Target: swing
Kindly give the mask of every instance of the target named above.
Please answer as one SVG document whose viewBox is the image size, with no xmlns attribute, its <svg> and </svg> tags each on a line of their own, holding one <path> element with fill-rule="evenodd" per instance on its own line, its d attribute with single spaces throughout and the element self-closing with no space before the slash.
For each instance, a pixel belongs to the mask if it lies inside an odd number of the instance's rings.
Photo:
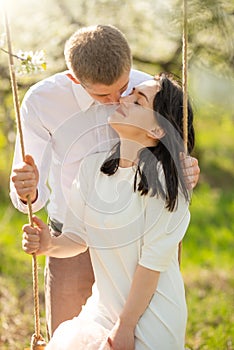
<svg viewBox="0 0 234 350">
<path fill-rule="evenodd" d="M 183 25 L 182 46 L 182 78 L 183 100 L 183 134 L 184 152 L 187 156 L 188 151 L 187 147 L 188 137 L 188 107 L 187 109 L 188 103 L 188 59 L 187 55 L 188 41 L 188 25 L 187 0 L 183 0 Z M 178 248 L 178 258 L 179 264 L 181 267 L 182 247 L 182 241 L 180 241 Z"/>
<path fill-rule="evenodd" d="M 187 155 L 188 125 L 188 112 L 187 107 L 188 103 L 187 90 L 187 73 L 188 69 L 187 54 L 188 37 L 187 22 L 187 0 L 183 0 L 183 35 L 182 39 L 183 43 L 182 60 L 182 71 L 183 75 L 182 78 L 183 100 L 183 129 L 184 151 Z M 10 29 L 6 10 L 4 8 L 4 14 L 8 51 L 8 59 L 12 92 L 17 125 L 17 129 L 19 134 L 22 158 L 25 159 L 25 154 L 23 134 L 22 130 L 20 112 L 18 93 L 16 77 L 14 68 L 14 64 L 11 43 Z M 31 340 L 30 348 L 26 348 L 25 350 L 41 350 L 45 349 L 47 344 L 46 342 L 40 333 L 40 325 L 39 302 L 38 277 L 38 272 L 37 257 L 34 252 L 32 255 L 32 272 L 33 284 L 34 306 L 34 321 L 35 333 L 32 335 Z M 28 217 L 29 222 L 32 227 L 34 226 L 33 220 L 32 205 L 30 196 L 27 197 Z M 181 265 L 182 245 L 182 240 L 178 247 L 178 257 L 179 265 Z"/>
<path fill-rule="evenodd" d="M 12 52 L 10 32 L 7 14 L 6 10 L 4 10 L 4 15 L 6 31 L 8 49 L 9 67 L 11 83 L 12 90 L 14 103 L 14 107 L 16 116 L 17 124 L 17 129 L 19 133 L 22 157 L 22 159 L 25 159 L 25 153 L 23 136 L 21 124 L 20 113 L 17 84 L 15 74 L 13 57 Z M 34 302 L 34 308 L 35 328 L 35 332 L 32 337 L 31 342 L 31 350 L 41 350 L 45 349 L 46 343 L 43 337 L 41 336 L 40 331 L 39 303 L 38 278 L 38 273 L 37 258 L 35 252 L 32 256 L 32 268 L 33 280 Z M 28 214 L 29 222 L 31 226 L 33 226 L 32 211 L 32 206 L 30 196 L 27 197 Z"/>
</svg>

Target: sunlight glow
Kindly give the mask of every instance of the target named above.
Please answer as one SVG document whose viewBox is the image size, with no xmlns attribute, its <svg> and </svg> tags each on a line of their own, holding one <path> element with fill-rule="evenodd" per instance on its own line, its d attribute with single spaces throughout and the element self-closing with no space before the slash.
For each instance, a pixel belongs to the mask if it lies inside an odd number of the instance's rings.
<svg viewBox="0 0 234 350">
<path fill-rule="evenodd" d="M 5 11 L 9 12 L 10 10 L 14 8 L 14 5 L 12 1 L 10 0 L 0 0 L 0 14 L 3 10 L 3 12 Z"/>
<path fill-rule="evenodd" d="M 5 6 L 6 1 L 4 0 L 0 0 L 0 8 L 4 8 Z"/>
</svg>

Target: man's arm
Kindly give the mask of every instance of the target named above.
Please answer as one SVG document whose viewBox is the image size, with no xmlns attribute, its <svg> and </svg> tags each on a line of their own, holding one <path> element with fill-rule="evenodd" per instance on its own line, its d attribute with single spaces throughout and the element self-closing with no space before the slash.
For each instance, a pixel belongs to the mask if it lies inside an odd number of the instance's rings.
<svg viewBox="0 0 234 350">
<path fill-rule="evenodd" d="M 50 193 L 47 183 L 48 175 L 50 167 L 51 151 L 51 137 L 49 133 L 42 124 L 33 103 L 31 94 L 29 97 L 26 97 L 22 105 L 21 112 L 21 120 L 22 124 L 25 148 L 25 153 L 31 154 L 34 158 L 26 157 L 24 163 L 22 159 L 19 135 L 17 135 L 10 182 L 10 197 L 14 206 L 22 212 L 27 213 L 26 196 L 29 194 L 33 203 L 32 209 L 34 213 L 42 208 L 48 200 Z"/>
</svg>

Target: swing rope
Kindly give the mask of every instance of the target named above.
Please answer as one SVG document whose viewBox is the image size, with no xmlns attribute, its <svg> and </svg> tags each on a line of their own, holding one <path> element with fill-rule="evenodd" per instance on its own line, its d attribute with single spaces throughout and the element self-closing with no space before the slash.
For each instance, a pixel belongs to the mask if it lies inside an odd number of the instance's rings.
<svg viewBox="0 0 234 350">
<path fill-rule="evenodd" d="M 184 150 L 186 156 L 187 154 L 188 131 L 188 59 L 187 55 L 188 47 L 188 21 L 187 0 L 183 0 L 183 25 L 182 46 L 182 79 L 183 101 L 183 136 Z M 178 249 L 178 257 L 179 265 L 181 265 L 182 249 L 182 241 L 180 241 Z"/>
<path fill-rule="evenodd" d="M 187 155 L 188 127 L 188 112 L 187 108 L 188 102 L 188 96 L 187 92 L 188 88 L 188 62 L 187 55 L 188 41 L 187 0 L 183 0 L 183 34 L 182 41 L 183 39 L 182 54 L 182 78 L 183 100 L 183 131 L 184 151 Z M 4 14 L 8 49 L 8 59 L 12 92 L 13 94 L 14 108 L 16 116 L 16 120 L 17 130 L 19 134 L 22 158 L 24 161 L 25 157 L 25 151 L 23 134 L 21 121 L 17 82 L 15 73 L 13 57 L 9 24 L 6 10 L 4 10 Z M 41 350 L 46 347 L 46 343 L 40 332 L 40 323 L 39 300 L 38 273 L 37 255 L 33 252 L 32 257 L 32 270 L 33 284 L 34 306 L 34 324 L 35 332 L 32 337 L 31 344 L 31 350 Z M 34 226 L 33 220 L 32 205 L 30 196 L 28 194 L 27 199 L 28 216 L 29 222 L 32 227 Z M 181 264 L 182 244 L 182 240 L 179 244 L 178 256 L 179 264 Z"/>
<path fill-rule="evenodd" d="M 4 8 L 4 14 L 6 34 L 7 39 L 8 53 L 8 59 L 10 75 L 11 86 L 12 90 L 16 120 L 17 130 L 19 135 L 21 150 L 22 159 L 25 160 L 25 151 L 23 135 L 21 120 L 20 111 L 20 106 L 19 102 L 17 82 L 15 73 L 13 57 L 10 30 L 8 18 L 6 10 Z M 31 349 L 35 350 L 38 349 L 43 349 L 46 344 L 43 338 L 40 333 L 40 325 L 39 302 L 38 274 L 37 256 L 34 252 L 32 255 L 32 268 L 33 284 L 34 306 L 34 322 L 35 332 L 32 337 L 31 342 Z M 29 222 L 32 227 L 34 226 L 33 221 L 33 217 L 31 199 L 29 194 L 27 197 L 27 202 L 28 216 Z"/>
<path fill-rule="evenodd" d="M 188 57 L 187 53 L 188 49 L 188 22 L 187 17 L 188 19 L 187 8 L 187 0 L 184 0 L 183 3 L 183 46 L 182 55 L 183 69 L 182 67 L 183 75 L 182 81 L 183 95 L 183 131 L 184 149 L 186 155 L 187 153 L 188 131 Z"/>
</svg>

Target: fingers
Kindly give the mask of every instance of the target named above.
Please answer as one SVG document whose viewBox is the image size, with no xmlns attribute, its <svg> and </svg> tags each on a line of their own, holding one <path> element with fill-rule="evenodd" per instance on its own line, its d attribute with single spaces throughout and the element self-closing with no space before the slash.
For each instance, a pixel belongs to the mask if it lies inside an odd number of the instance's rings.
<svg viewBox="0 0 234 350">
<path fill-rule="evenodd" d="M 32 226 L 28 224 L 23 226 L 23 232 L 22 247 L 25 252 L 29 254 L 35 253 L 38 255 L 44 254 L 46 253 L 51 242 L 51 237 L 48 225 L 36 216 L 33 216 L 33 223 L 36 225 L 32 227 Z"/>
<path fill-rule="evenodd" d="M 32 202 L 34 202 L 37 198 L 37 181 L 35 180 L 25 180 L 25 176 L 22 180 L 19 179 L 14 181 L 14 186 L 16 190 L 17 194 L 21 200 L 26 202 L 27 201 L 27 197 L 30 196 Z"/>
<path fill-rule="evenodd" d="M 42 220 L 38 217 L 35 215 L 33 215 L 33 221 L 36 226 L 37 227 L 30 226 L 32 225 L 27 224 L 23 226 L 23 231 L 29 234 L 38 235 L 40 234 L 40 231 L 45 229 L 49 230 L 48 227 L 48 225 Z"/>
<path fill-rule="evenodd" d="M 188 156 L 184 153 L 180 153 L 181 165 L 183 170 L 184 176 L 187 186 L 188 189 L 190 190 L 194 188 L 197 184 L 199 179 L 200 169 L 198 164 L 198 160 L 196 158 L 189 156 Z"/>
<path fill-rule="evenodd" d="M 45 223 L 41 219 L 34 215 L 33 217 L 33 221 L 37 226 L 39 228 L 42 230 L 49 230 L 48 227 L 49 226 Z"/>
<path fill-rule="evenodd" d="M 38 246 L 39 241 L 40 243 L 40 238 L 38 234 L 29 234 L 25 232 L 23 234 L 23 239 L 26 243 L 27 240 L 28 245 L 33 244 L 31 245 Z"/>
<path fill-rule="evenodd" d="M 38 180 L 39 176 L 39 173 L 36 165 L 32 156 L 28 155 L 26 155 L 24 160 L 26 164 L 27 164 L 33 168 L 34 174 L 37 180 Z"/>
<path fill-rule="evenodd" d="M 26 164 L 27 162 L 27 164 L 32 166 L 32 167 L 36 166 L 33 158 L 31 155 L 25 155 L 24 160 Z"/>
<path fill-rule="evenodd" d="M 22 249 L 23 249 L 25 253 L 29 254 L 33 254 L 38 252 L 40 246 L 39 242 L 32 242 L 27 239 L 29 238 L 25 238 L 23 235 L 22 244 Z"/>
<path fill-rule="evenodd" d="M 36 165 L 33 158 L 31 157 L 33 156 L 27 155 L 26 155 L 23 162 L 18 164 L 18 166 L 17 164 L 14 170 L 16 170 L 18 172 L 23 172 L 32 171 L 36 166 Z"/>
<path fill-rule="evenodd" d="M 32 201 L 35 201 L 37 196 L 37 187 L 39 176 L 37 168 L 32 157 L 28 155 L 26 156 L 25 157 L 25 162 L 22 163 L 15 167 L 12 172 L 11 179 L 14 186 L 18 195 L 23 201 L 27 201 L 27 196 L 30 195 Z"/>
<path fill-rule="evenodd" d="M 111 338 L 109 336 L 107 340 L 107 341 L 110 346 L 112 346 L 113 343 L 112 342 Z"/>
<path fill-rule="evenodd" d="M 15 180 L 15 186 L 19 192 L 25 193 L 34 191 L 36 186 L 37 186 L 37 182 L 35 180 L 29 179 L 28 180 L 24 177 L 20 179 L 20 176 L 19 178 L 16 182 Z"/>
<path fill-rule="evenodd" d="M 23 226 L 23 230 L 22 247 L 25 252 L 29 254 L 36 253 L 40 253 L 41 243 L 41 239 L 45 229 L 46 230 L 49 231 L 48 226 L 40 219 L 36 216 L 33 216 L 33 221 L 36 226 L 34 227 L 28 224 L 27 224 Z"/>
<path fill-rule="evenodd" d="M 40 238 L 39 234 L 38 229 L 29 225 L 24 225 L 23 228 L 23 232 L 22 247 L 25 252 L 29 254 L 35 253 L 39 250 L 40 246 Z"/>
</svg>

